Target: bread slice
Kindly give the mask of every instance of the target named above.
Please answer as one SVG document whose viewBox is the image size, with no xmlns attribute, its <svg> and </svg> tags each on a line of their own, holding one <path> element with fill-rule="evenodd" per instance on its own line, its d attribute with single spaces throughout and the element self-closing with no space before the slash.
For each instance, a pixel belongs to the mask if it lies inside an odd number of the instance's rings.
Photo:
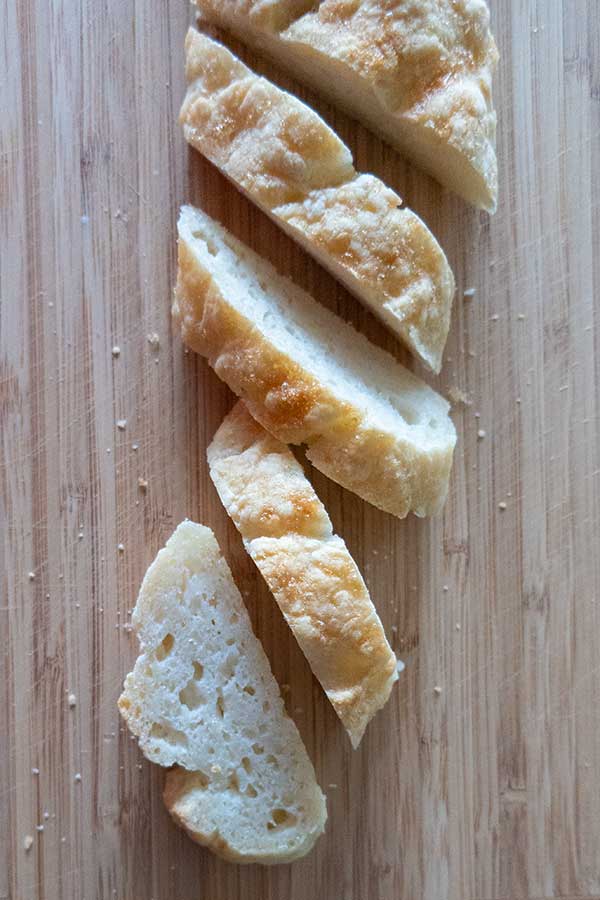
<svg viewBox="0 0 600 900">
<path fill-rule="evenodd" d="M 126 678 L 118 708 L 148 759 L 163 766 L 177 766 L 167 776 L 164 798 L 170 813 L 192 838 L 232 862 L 286 863 L 307 853 L 325 826 L 326 805 L 298 730 L 287 714 L 262 646 L 253 633 L 248 614 L 211 530 L 189 521 L 182 522 L 146 572 L 132 620 L 141 644 L 141 653 L 132 672 Z"/>
<path fill-rule="evenodd" d="M 371 718 L 386 702 L 398 674 L 398 662 L 388 642 L 364 581 L 343 540 L 334 534 L 329 516 L 288 446 L 273 438 L 252 417 L 243 403 L 239 402 L 219 428 L 207 452 L 211 477 L 225 507 L 241 534 L 247 550 L 265 579 L 307 659 L 348 733 L 353 746 L 357 747 Z"/>
<path fill-rule="evenodd" d="M 390 327 L 422 361 L 438 372 L 449 327 L 454 287 L 453 274 L 437 241 L 414 212 L 401 207 L 402 199 L 373 175 L 357 175 L 350 151 L 313 110 L 248 69 L 222 45 L 190 28 L 186 42 L 186 68 L 189 85 L 180 116 L 187 140 L 214 164 Z"/>
<path fill-rule="evenodd" d="M 246 402 L 253 417 L 274 436 L 285 443 L 308 445 L 307 457 L 322 472 L 376 506 L 402 518 L 411 510 L 422 516 L 440 511 L 446 496 L 456 434 L 448 414 L 449 404 L 428 386 L 287 279 L 200 210 L 184 206 L 179 219 L 178 276 L 172 312 L 186 344 L 207 358 L 218 375 Z"/>
<path fill-rule="evenodd" d="M 499 57 L 489 26 L 489 11 L 484 0 L 403 0 L 359 0 L 355 2 L 290 0 L 195 0 L 202 16 L 274 59 L 298 78 L 353 115 L 360 119 L 437 180 L 480 208 L 494 213 L 497 201 L 496 116 L 492 101 L 492 76 Z"/>
</svg>

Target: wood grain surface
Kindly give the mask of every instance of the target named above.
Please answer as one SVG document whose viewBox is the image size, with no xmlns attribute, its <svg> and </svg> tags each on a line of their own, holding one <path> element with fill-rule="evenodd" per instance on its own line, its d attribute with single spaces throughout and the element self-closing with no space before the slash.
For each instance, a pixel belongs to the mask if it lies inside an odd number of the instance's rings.
<svg viewBox="0 0 600 900">
<path fill-rule="evenodd" d="M 185 144 L 175 120 L 183 91 L 182 42 L 189 16 L 186 2 L 3 2 L 0 35 L 3 54 L 0 127 L 1 467 L 0 897 L 15 900 L 474 900 L 600 897 L 600 620 L 598 346 L 595 305 L 600 291 L 600 11 L 597 0 L 492 0 L 492 18 L 503 61 L 494 86 L 499 117 L 500 209 L 493 219 L 468 209 L 364 130 L 266 66 L 261 69 L 314 104 L 352 146 L 359 169 L 383 176 L 424 217 L 448 253 L 459 287 L 440 388 L 454 398 L 459 439 L 448 506 L 440 519 L 398 521 L 368 506 L 313 471 L 313 483 L 362 569 L 393 645 L 407 666 L 387 707 L 373 723 L 355 753 L 228 520 L 208 477 L 204 448 L 234 399 L 202 360 L 185 352 L 169 321 L 178 204 L 192 200 L 373 339 L 407 359 L 370 316 Z M 329 827 L 309 858 L 273 869 L 228 866 L 192 843 L 170 820 L 161 801 L 162 772 L 144 760 L 117 717 L 116 696 L 138 650 L 127 623 L 144 570 L 176 524 L 186 515 L 214 527 L 244 594 L 263 642 L 328 796 Z"/>
</svg>

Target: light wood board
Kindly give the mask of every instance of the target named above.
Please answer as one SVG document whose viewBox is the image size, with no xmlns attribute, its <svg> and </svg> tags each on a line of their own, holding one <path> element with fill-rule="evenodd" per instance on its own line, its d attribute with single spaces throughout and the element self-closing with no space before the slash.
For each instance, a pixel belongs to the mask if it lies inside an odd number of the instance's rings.
<svg viewBox="0 0 600 900">
<path fill-rule="evenodd" d="M 469 398 L 453 411 L 459 437 L 450 495 L 444 515 L 436 521 L 396 520 L 367 506 L 314 471 L 314 484 L 364 572 L 389 637 L 406 666 L 389 705 L 371 725 L 359 751 L 354 752 L 229 522 L 208 479 L 204 448 L 234 399 L 202 360 L 185 352 L 170 323 L 177 206 L 187 200 L 199 205 L 388 350 L 395 342 L 370 316 L 185 144 L 175 120 L 183 91 L 182 42 L 189 15 L 185 0 L 159 2 L 5 3 L 2 13 L 0 292 L 2 340 L 0 383 L 2 513 L 0 695 L 0 899 L 37 900 L 478 900 L 600 897 L 600 621 L 598 339 L 596 306 L 600 288 L 600 11 L 596 0 L 493 0 L 492 15 L 502 59 L 494 90 L 499 115 L 500 209 L 493 219 L 465 207 L 360 127 L 306 94 L 352 146 L 359 169 L 381 175 L 423 216 L 447 251 L 459 288 L 440 390 Z M 308 859 L 276 869 L 228 866 L 199 848 L 171 823 L 161 800 L 162 772 L 144 760 L 118 719 L 115 699 L 138 650 L 127 623 L 144 570 L 177 523 L 186 515 L 213 526 L 247 599 L 252 617 L 307 744 L 329 801 L 329 828 Z"/>
</svg>

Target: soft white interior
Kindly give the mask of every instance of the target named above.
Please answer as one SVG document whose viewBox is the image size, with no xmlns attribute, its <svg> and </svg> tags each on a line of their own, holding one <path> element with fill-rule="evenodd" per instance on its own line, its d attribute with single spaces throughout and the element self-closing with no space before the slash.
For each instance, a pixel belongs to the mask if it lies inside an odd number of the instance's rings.
<svg viewBox="0 0 600 900">
<path fill-rule="evenodd" d="M 287 279 L 279 275 L 271 265 L 238 241 L 200 210 L 183 206 L 179 222 L 179 236 L 193 251 L 202 267 L 212 274 L 227 301 L 254 324 L 276 348 L 303 364 L 319 382 L 338 396 L 360 408 L 366 425 L 372 423 L 397 435 L 418 437 L 420 446 L 446 444 L 452 429 L 447 402 L 385 352 L 377 347 Z"/>
<path fill-rule="evenodd" d="M 238 852 L 257 853 L 272 844 L 289 849 L 305 840 L 306 828 L 315 829 L 314 793 L 319 794 L 313 770 L 295 725 L 285 713 L 281 697 L 262 647 L 253 633 L 247 612 L 210 530 L 190 522 L 183 522 L 147 572 L 133 618 L 143 650 L 127 680 L 120 705 L 147 758 L 164 766 L 178 765 L 194 771 L 195 825 L 203 834 L 218 831 Z"/>
</svg>

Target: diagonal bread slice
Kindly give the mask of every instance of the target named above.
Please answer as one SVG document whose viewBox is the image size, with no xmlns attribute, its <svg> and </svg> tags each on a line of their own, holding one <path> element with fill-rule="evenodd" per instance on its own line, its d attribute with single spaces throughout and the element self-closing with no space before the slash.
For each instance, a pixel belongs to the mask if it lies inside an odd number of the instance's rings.
<svg viewBox="0 0 600 900">
<path fill-rule="evenodd" d="M 388 642 L 364 581 L 343 540 L 334 534 L 329 516 L 290 449 L 265 431 L 252 417 L 243 403 L 239 402 L 219 427 L 207 452 L 211 476 L 222 502 L 242 536 L 246 549 L 265 579 L 307 659 L 348 733 L 353 746 L 357 747 L 371 718 L 387 701 L 398 674 L 398 662 Z"/>
<path fill-rule="evenodd" d="M 411 510 L 421 517 L 439 511 L 445 501 L 456 436 L 445 399 L 300 289 L 200 210 L 183 206 L 179 220 L 178 275 L 172 312 L 186 344 L 206 358 L 219 376 L 246 402 L 250 412 L 272 435 L 285 443 L 308 445 L 307 457 L 323 473 L 378 507 L 402 518 Z"/>
<path fill-rule="evenodd" d="M 354 2 L 298 0 L 195 0 L 201 15 L 267 55 L 334 103 L 360 119 L 437 180 L 479 208 L 494 213 L 497 201 L 496 116 L 492 101 L 492 76 L 498 61 L 497 49 L 489 26 L 489 10 L 484 0 L 359 0 Z"/>
<path fill-rule="evenodd" d="M 190 28 L 186 42 L 186 71 L 189 85 L 180 116 L 186 139 L 373 311 L 425 363 L 438 373 L 448 332 L 455 281 L 441 247 L 421 220 L 411 210 L 401 207 L 401 198 L 374 176 L 355 173 L 350 152 L 323 120 L 302 102 L 251 71 L 224 46 Z"/>
<path fill-rule="evenodd" d="M 192 838 L 232 862 L 285 863 L 308 852 L 325 826 L 326 805 L 298 730 L 287 714 L 262 646 L 253 633 L 248 614 L 211 530 L 189 521 L 182 522 L 146 572 L 132 620 L 141 644 L 141 653 L 132 672 L 126 678 L 118 708 L 147 758 L 163 766 L 177 766 L 168 773 L 164 797 L 170 813 Z"/>
</svg>

